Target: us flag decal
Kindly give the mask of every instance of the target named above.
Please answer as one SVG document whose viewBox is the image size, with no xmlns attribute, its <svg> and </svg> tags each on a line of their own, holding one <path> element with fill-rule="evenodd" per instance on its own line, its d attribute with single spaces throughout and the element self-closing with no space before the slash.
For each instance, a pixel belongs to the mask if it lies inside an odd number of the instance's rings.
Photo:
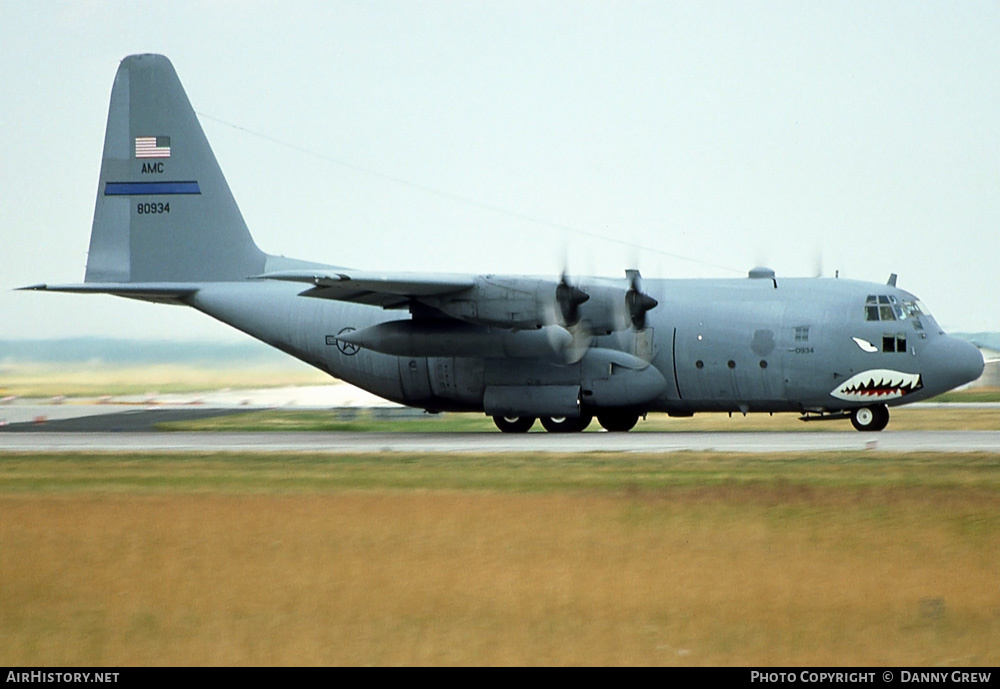
<svg viewBox="0 0 1000 689">
<path fill-rule="evenodd" d="M 170 136 L 156 136 L 154 137 L 135 137 L 135 158 L 170 158 Z"/>
</svg>

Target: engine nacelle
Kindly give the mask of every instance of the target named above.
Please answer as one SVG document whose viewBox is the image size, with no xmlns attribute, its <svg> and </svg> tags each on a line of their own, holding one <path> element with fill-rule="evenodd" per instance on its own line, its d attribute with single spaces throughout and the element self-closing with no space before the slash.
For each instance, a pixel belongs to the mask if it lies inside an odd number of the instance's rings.
<svg viewBox="0 0 1000 689">
<path fill-rule="evenodd" d="M 617 331 L 626 330 L 630 324 L 625 306 L 627 286 L 623 286 L 608 284 L 587 284 L 580 286 L 591 298 L 579 307 L 580 322 L 584 324 L 588 331 L 594 335 L 606 335 Z"/>
<path fill-rule="evenodd" d="M 535 329 L 553 325 L 568 327 L 582 322 L 589 331 L 595 334 L 605 334 L 629 328 L 629 320 L 626 305 L 627 284 L 589 282 L 581 285 L 569 285 L 564 279 L 557 283 L 549 279 L 486 275 L 476 278 L 475 286 L 452 295 L 424 299 L 423 302 L 456 319 L 479 325 L 522 330 Z"/>
<path fill-rule="evenodd" d="M 606 349 L 591 349 L 582 360 L 582 402 L 592 407 L 641 407 L 650 403 L 660 397 L 667 389 L 667 381 L 659 370 L 636 356 L 616 350 Z"/>
</svg>

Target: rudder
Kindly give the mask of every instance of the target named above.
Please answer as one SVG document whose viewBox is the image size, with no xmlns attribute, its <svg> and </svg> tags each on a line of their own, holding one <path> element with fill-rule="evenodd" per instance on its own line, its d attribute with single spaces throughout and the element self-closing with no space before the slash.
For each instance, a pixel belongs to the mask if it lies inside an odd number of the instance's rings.
<svg viewBox="0 0 1000 689">
<path fill-rule="evenodd" d="M 199 122 L 170 61 L 165 56 L 148 54 L 127 56 L 119 66 L 112 91 L 85 282 L 126 283 L 241 281 L 264 270 L 266 255 L 255 245 Z"/>
</svg>

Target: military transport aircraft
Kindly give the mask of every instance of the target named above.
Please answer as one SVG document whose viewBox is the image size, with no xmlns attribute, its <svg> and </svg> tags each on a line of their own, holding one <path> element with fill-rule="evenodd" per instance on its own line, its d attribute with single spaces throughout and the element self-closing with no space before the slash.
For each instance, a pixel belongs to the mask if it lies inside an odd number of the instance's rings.
<svg viewBox="0 0 1000 689">
<path fill-rule="evenodd" d="M 837 279 L 784 279 L 763 268 L 751 270 L 746 279 L 645 280 L 634 270 L 620 279 L 402 273 L 356 270 L 265 254 L 254 243 L 195 114 L 168 58 L 145 53 L 124 58 L 114 80 L 86 272 L 83 284 L 39 285 L 23 289 L 104 294 L 193 307 L 320 369 L 389 400 L 431 411 L 485 411 L 504 432 L 526 432 L 537 420 L 550 432 L 579 432 L 595 417 L 609 431 L 628 431 L 649 411 L 684 417 L 699 412 L 796 412 L 805 420 L 848 418 L 859 431 L 881 431 L 889 421 L 888 407 L 929 398 L 979 377 L 984 359 L 973 345 L 945 335 L 917 297 L 894 286 Z"/>
</svg>

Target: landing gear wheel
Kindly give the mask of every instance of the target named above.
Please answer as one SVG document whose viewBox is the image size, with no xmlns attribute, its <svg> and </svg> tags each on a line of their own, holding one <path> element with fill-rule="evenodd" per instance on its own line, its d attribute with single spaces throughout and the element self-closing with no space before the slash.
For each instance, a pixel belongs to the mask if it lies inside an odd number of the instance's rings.
<svg viewBox="0 0 1000 689">
<path fill-rule="evenodd" d="M 531 428 L 535 421 L 535 417 L 502 416 L 498 415 L 493 417 L 494 422 L 500 431 L 506 433 L 525 433 Z"/>
<path fill-rule="evenodd" d="M 589 425 L 593 418 L 591 414 L 582 414 L 578 417 L 541 417 L 541 422 L 543 426 L 548 432 L 555 433 L 570 433 L 581 432 Z"/>
<path fill-rule="evenodd" d="M 876 430 L 880 431 L 886 428 L 889 421 L 890 416 L 888 408 L 886 405 L 878 405 L 872 409 L 876 414 Z"/>
<path fill-rule="evenodd" d="M 632 429 L 638 421 L 639 414 L 625 410 L 599 412 L 597 416 L 600 425 L 609 432 L 626 432 Z"/>
<path fill-rule="evenodd" d="M 852 424 L 856 430 L 864 432 L 873 432 L 882 431 L 888 423 L 889 419 L 889 409 L 884 405 L 874 405 L 870 407 L 861 407 L 851 411 L 851 420 Z"/>
</svg>

